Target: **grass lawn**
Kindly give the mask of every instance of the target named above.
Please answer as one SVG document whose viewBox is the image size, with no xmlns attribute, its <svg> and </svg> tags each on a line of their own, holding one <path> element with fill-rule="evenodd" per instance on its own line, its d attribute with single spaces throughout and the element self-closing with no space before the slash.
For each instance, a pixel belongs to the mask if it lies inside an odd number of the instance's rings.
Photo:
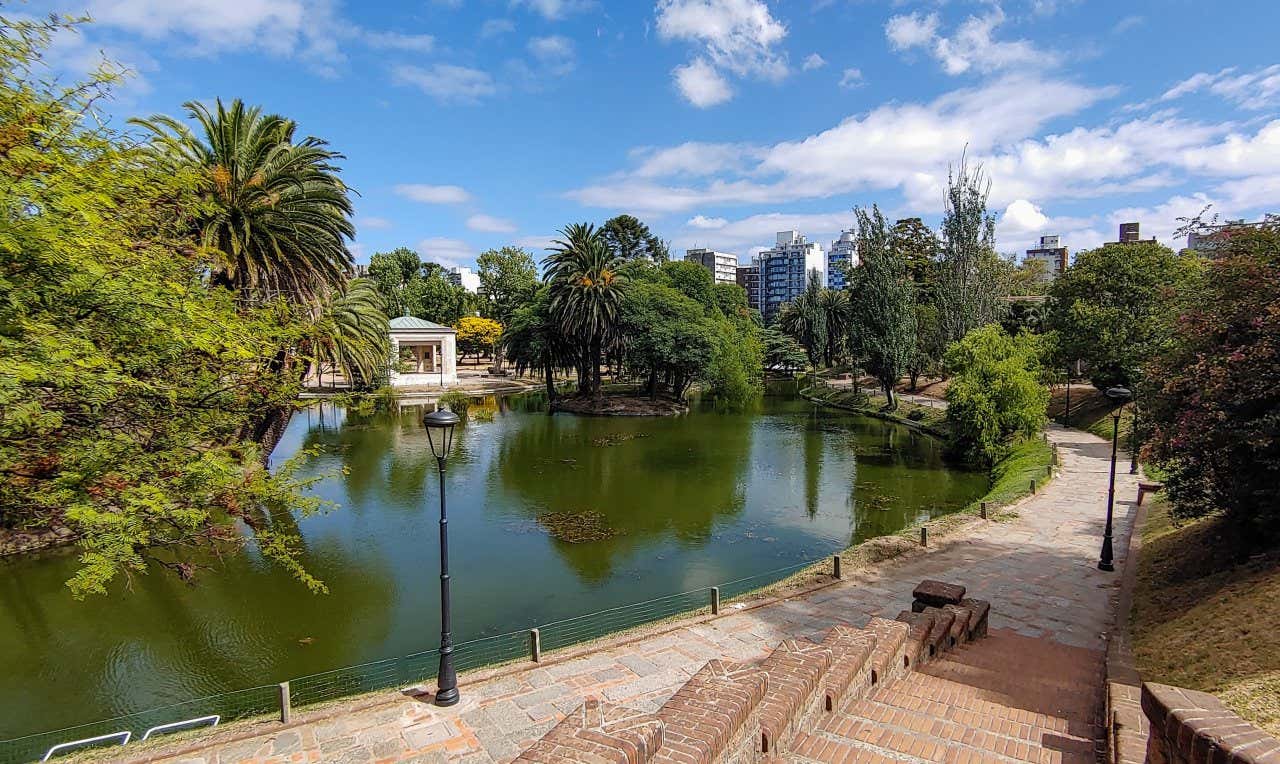
<svg viewBox="0 0 1280 764">
<path fill-rule="evenodd" d="M 1280 735 L 1280 550 L 1241 559 L 1224 539 L 1221 519 L 1212 517 L 1176 526 L 1169 515 L 1168 503 L 1158 495 L 1141 530 L 1142 544 L 1131 625 L 1137 664 L 1143 679 L 1214 693 L 1243 718 L 1275 735 Z"/>
</svg>

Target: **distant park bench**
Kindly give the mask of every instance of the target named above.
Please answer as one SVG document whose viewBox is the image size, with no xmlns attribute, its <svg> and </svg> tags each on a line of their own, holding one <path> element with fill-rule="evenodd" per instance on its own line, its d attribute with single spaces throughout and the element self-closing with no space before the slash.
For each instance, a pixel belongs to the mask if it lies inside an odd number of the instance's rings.
<svg viewBox="0 0 1280 764">
<path fill-rule="evenodd" d="M 1156 493 L 1162 491 L 1164 487 L 1163 483 L 1147 482 L 1139 482 L 1138 489 L 1137 504 L 1141 506 L 1147 493 Z"/>
</svg>

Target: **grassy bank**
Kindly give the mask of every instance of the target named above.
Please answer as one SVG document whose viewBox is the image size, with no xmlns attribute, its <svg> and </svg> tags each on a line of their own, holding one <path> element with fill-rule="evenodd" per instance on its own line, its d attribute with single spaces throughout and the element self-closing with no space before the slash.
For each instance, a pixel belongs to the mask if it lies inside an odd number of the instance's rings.
<svg viewBox="0 0 1280 764">
<path fill-rule="evenodd" d="M 1280 735 L 1280 608 L 1280 550 L 1241 559 L 1222 531 L 1222 519 L 1212 517 L 1178 525 L 1172 521 L 1164 497 L 1157 497 L 1141 530 L 1142 542 L 1131 622 L 1135 659 L 1142 679 L 1214 693 L 1243 718 L 1275 735 Z"/>
<path fill-rule="evenodd" d="M 945 408 L 922 405 L 901 400 L 897 409 L 890 411 L 882 410 L 888 400 L 882 395 L 825 386 L 804 388 L 800 394 L 830 406 L 915 427 L 936 436 L 946 438 L 949 433 L 946 418 Z"/>
</svg>

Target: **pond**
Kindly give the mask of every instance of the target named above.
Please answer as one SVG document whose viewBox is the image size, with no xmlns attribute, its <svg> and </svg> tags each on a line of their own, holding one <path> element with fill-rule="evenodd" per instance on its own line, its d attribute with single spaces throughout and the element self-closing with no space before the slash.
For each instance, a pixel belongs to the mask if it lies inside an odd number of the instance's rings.
<svg viewBox="0 0 1280 764">
<path fill-rule="evenodd" d="M 532 394 L 478 402 L 457 437 L 448 473 L 455 640 L 466 640 L 755 575 L 823 557 L 849 545 L 961 507 L 985 492 L 988 477 L 944 464 L 940 444 L 903 426 L 815 407 L 794 395 L 766 396 L 746 412 L 722 412 L 697 404 L 688 415 L 669 418 L 596 418 L 542 414 L 544 400 Z M 307 470 L 328 475 L 315 490 L 341 508 L 299 521 L 306 567 L 326 582 L 329 594 L 311 594 L 285 572 L 265 563 L 252 549 L 209 561 L 191 586 L 160 569 L 135 578 L 110 595 L 76 603 L 63 585 L 76 566 L 75 551 L 65 549 L 0 561 L 0 740 L 434 647 L 438 641 L 438 484 L 418 407 L 363 418 L 326 404 L 296 414 L 272 460 L 314 445 L 323 449 Z M 592 513 L 606 538 L 574 544 L 553 537 L 548 513 Z"/>
</svg>

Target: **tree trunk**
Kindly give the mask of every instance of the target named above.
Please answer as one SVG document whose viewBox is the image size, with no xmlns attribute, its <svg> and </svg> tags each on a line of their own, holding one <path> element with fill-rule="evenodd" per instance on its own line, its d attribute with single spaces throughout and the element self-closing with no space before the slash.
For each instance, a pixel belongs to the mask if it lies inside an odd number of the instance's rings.
<svg viewBox="0 0 1280 764">
<path fill-rule="evenodd" d="M 897 410 L 898 402 L 894 388 L 892 383 L 882 383 L 887 400 L 886 410 L 891 411 Z"/>
<path fill-rule="evenodd" d="M 648 392 L 650 400 L 656 400 L 657 394 L 658 372 L 656 366 L 651 367 L 648 384 Z"/>
<path fill-rule="evenodd" d="M 918 379 L 920 375 L 920 370 L 909 370 L 910 388 L 910 392 L 916 392 L 918 388 Z"/>
<path fill-rule="evenodd" d="M 554 374 L 553 363 L 549 357 L 544 360 L 544 369 L 545 381 L 549 402 L 554 402 L 558 396 L 554 382 Z"/>
<path fill-rule="evenodd" d="M 601 340 L 597 338 L 592 341 L 590 357 L 591 370 L 591 392 L 594 398 L 599 398 L 601 393 L 601 374 L 600 369 L 602 350 L 602 344 Z"/>
</svg>

